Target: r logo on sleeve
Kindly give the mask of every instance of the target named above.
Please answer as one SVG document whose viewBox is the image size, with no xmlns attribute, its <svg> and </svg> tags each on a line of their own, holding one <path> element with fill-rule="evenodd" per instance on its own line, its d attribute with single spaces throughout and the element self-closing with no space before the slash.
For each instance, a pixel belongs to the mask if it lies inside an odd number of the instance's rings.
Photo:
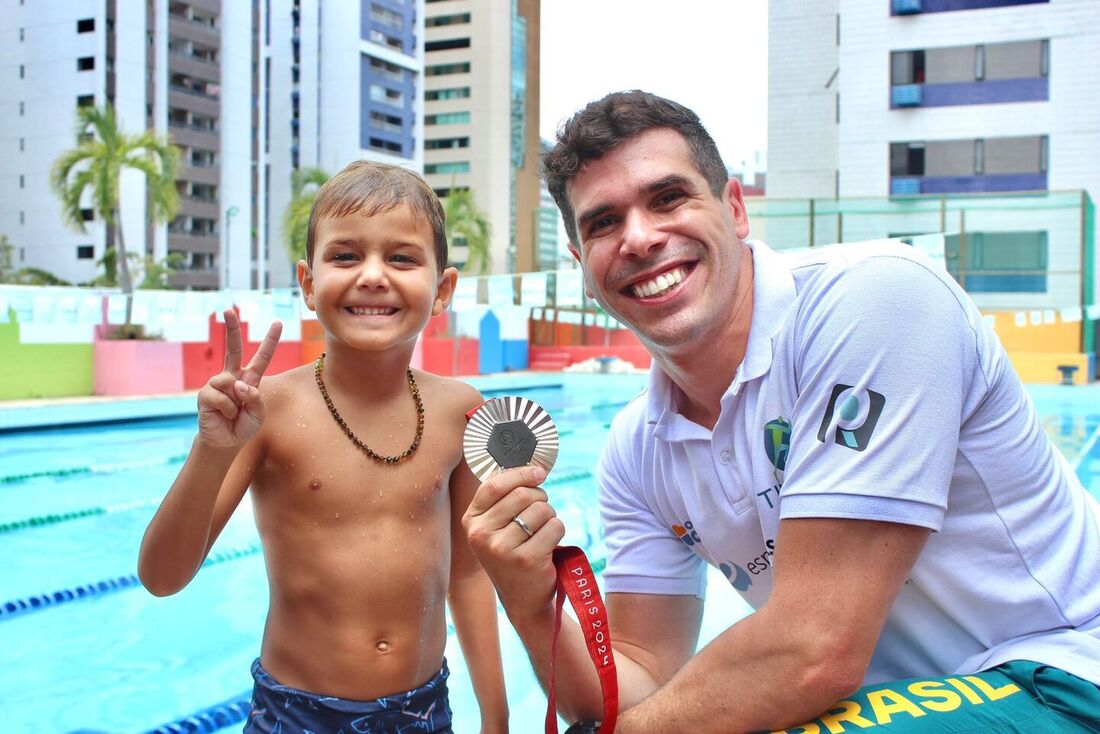
<svg viewBox="0 0 1100 734">
<path fill-rule="evenodd" d="M 827 443 L 826 437 L 836 414 L 835 443 L 859 451 L 866 449 L 885 404 L 885 397 L 880 393 L 864 388 L 857 389 L 850 385 L 836 384 L 833 388 L 818 434 L 819 441 Z"/>
</svg>

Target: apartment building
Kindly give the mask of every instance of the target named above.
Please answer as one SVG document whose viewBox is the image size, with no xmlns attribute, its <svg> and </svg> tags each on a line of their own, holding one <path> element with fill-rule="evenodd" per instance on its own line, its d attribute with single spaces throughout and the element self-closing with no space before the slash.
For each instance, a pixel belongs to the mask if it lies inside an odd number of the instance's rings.
<svg viewBox="0 0 1100 734">
<path fill-rule="evenodd" d="M 490 271 L 495 273 L 532 271 L 540 268 L 535 211 L 540 208 L 538 119 L 539 115 L 539 0 L 428 0 L 425 6 L 424 103 L 424 173 L 428 182 L 442 197 L 454 188 L 470 188 L 478 207 L 486 214 L 491 226 Z M 452 242 L 452 259 L 461 265 L 469 254 L 462 242 Z"/>
<path fill-rule="evenodd" d="M 74 129 L 78 106 L 113 104 L 122 130 L 133 134 L 148 129 L 171 135 L 181 151 L 179 216 L 165 227 L 148 224 L 146 194 L 141 174 L 129 172 L 122 177 L 121 226 L 130 250 L 162 260 L 170 251 L 184 256 L 182 268 L 173 278 L 174 285 L 204 289 L 224 286 L 247 287 L 257 285 L 258 221 L 254 215 L 260 172 L 255 163 L 259 154 L 251 132 L 258 124 L 253 103 L 261 82 L 254 70 L 258 49 L 252 38 L 258 12 L 248 3 L 224 3 L 217 0 L 109 0 L 75 0 L 63 3 L 37 3 L 20 0 L 0 0 L 0 121 L 0 230 L 16 247 L 16 266 L 41 268 L 72 282 L 90 281 L 100 270 L 96 262 L 113 243 L 91 208 L 85 211 L 87 233 L 76 233 L 61 222 L 59 202 L 49 186 L 50 169 L 59 155 L 76 144 Z"/>
<path fill-rule="evenodd" d="M 267 123 L 261 145 L 266 169 L 266 238 L 271 286 L 284 286 L 294 283 L 294 269 L 286 250 L 283 214 L 292 195 L 291 178 L 295 170 L 316 167 L 332 175 L 356 159 L 379 160 L 422 171 L 424 138 L 422 130 L 423 110 L 424 17 L 422 0 L 373 0 L 358 2 L 323 0 L 270 0 L 263 31 L 263 64 L 268 81 L 261 104 Z"/>
<path fill-rule="evenodd" d="M 1074 223 L 1056 213 L 1058 192 L 1085 190 L 1094 202 L 1100 195 L 1100 115 L 1095 114 L 1100 88 L 1100 4 L 1091 0 L 775 0 L 769 3 L 769 105 L 768 198 L 818 200 L 818 220 L 824 199 L 841 200 L 833 209 L 876 213 L 858 233 L 850 226 L 856 217 L 832 216 L 827 226 L 813 226 L 813 204 L 809 213 L 812 243 L 917 233 L 908 211 L 916 211 L 919 197 L 997 196 L 998 216 L 982 218 L 971 204 L 969 217 L 948 203 L 933 207 L 935 224 L 948 232 L 947 264 L 982 305 L 1047 307 L 1089 303 L 1088 243 L 1079 214 Z M 806 243 L 791 231 L 794 219 L 767 221 L 768 238 L 780 246 L 787 240 Z M 1087 213 L 1090 205 L 1075 199 L 1072 208 Z"/>
</svg>

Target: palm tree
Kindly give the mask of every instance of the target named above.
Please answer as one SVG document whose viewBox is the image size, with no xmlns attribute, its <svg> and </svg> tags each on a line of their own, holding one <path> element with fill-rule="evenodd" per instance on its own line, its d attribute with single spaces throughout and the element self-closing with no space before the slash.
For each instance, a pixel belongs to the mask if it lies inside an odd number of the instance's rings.
<svg viewBox="0 0 1100 734">
<path fill-rule="evenodd" d="M 101 107 L 82 107 L 77 110 L 76 147 L 63 153 L 54 164 L 51 174 L 51 185 L 62 201 L 62 211 L 65 222 L 81 233 L 86 231 L 82 214 L 82 200 L 89 199 L 96 213 L 114 235 L 113 240 L 118 251 L 112 260 L 117 267 L 118 282 L 123 293 L 127 295 L 126 328 L 131 324 L 133 281 L 119 216 L 120 204 L 119 180 L 123 169 L 133 169 L 144 173 L 152 206 L 151 216 L 154 222 L 167 222 L 175 217 L 179 208 L 179 199 L 175 184 L 180 158 L 179 151 L 169 138 L 150 130 L 130 135 L 120 130 L 112 105 Z"/>
<path fill-rule="evenodd" d="M 292 265 L 299 260 L 305 259 L 309 216 L 318 190 L 331 176 L 321 168 L 309 167 L 295 170 L 291 180 L 292 187 L 291 198 L 284 213 L 283 223 L 287 249 Z"/>
<path fill-rule="evenodd" d="M 468 249 L 468 256 L 463 271 L 479 275 L 487 273 L 491 264 L 490 251 L 490 224 L 482 211 L 476 206 L 471 189 L 466 188 L 452 188 L 443 201 L 448 240 L 454 244 L 465 245 Z"/>
</svg>

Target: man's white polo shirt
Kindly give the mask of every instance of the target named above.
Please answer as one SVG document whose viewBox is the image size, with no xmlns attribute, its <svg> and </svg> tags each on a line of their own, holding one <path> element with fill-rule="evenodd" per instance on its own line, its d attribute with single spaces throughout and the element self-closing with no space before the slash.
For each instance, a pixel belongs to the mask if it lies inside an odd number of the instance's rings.
<svg viewBox="0 0 1100 734">
<path fill-rule="evenodd" d="M 648 390 L 617 415 L 599 468 L 600 500 L 609 554 L 604 584 L 609 592 L 704 595 L 703 560 L 717 567 L 754 608 L 766 603 L 771 589 L 775 542 L 780 519 L 817 517 L 880 520 L 931 528 L 933 532 L 889 615 L 865 682 L 973 672 L 1017 658 L 1051 664 L 1100 685 L 1100 512 L 1042 430 L 1029 399 L 996 338 L 973 303 L 944 270 L 908 246 L 891 244 L 833 247 L 790 260 L 753 241 L 754 309 L 746 355 L 721 402 L 721 412 L 713 432 L 675 413 L 672 382 L 654 365 Z M 847 580 L 854 598 L 864 593 L 859 576 Z"/>
</svg>

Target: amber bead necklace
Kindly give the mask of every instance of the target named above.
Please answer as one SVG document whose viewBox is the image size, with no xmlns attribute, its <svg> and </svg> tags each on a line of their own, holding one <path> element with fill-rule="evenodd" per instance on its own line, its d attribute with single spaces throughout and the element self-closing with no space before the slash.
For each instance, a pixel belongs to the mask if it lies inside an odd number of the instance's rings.
<svg viewBox="0 0 1100 734">
<path fill-rule="evenodd" d="M 372 459 L 381 463 L 396 464 L 404 461 L 413 455 L 420 444 L 423 435 L 424 419 L 424 409 L 421 397 L 411 369 L 407 369 L 407 377 L 410 390 L 415 403 L 417 414 L 417 425 L 414 439 L 410 447 L 400 454 L 388 456 L 379 454 L 366 445 L 350 428 L 344 420 L 334 405 L 328 393 L 322 378 L 326 353 L 322 352 L 316 361 L 315 370 L 315 378 L 323 398 L 334 420 L 352 442 Z"/>
</svg>

